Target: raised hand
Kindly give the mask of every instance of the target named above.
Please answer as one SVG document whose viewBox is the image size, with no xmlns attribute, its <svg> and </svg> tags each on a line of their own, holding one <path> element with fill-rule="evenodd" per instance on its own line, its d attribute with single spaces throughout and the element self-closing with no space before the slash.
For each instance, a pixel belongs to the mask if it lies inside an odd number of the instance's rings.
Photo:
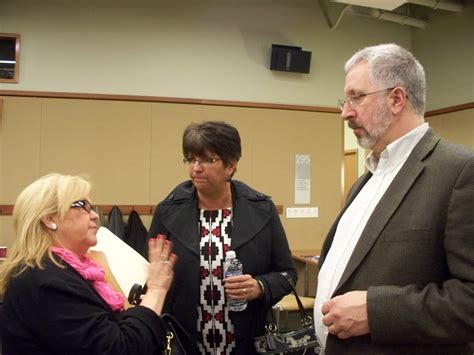
<svg viewBox="0 0 474 355">
<path fill-rule="evenodd" d="M 147 283 L 147 291 L 142 300 L 141 305 L 150 308 L 160 315 L 162 310 L 166 295 L 171 285 L 174 273 L 173 272 L 174 267 L 178 257 L 172 253 L 172 242 L 168 241 L 165 236 L 159 235 L 155 238 L 150 238 L 148 243 L 149 265 L 149 271 Z"/>
</svg>

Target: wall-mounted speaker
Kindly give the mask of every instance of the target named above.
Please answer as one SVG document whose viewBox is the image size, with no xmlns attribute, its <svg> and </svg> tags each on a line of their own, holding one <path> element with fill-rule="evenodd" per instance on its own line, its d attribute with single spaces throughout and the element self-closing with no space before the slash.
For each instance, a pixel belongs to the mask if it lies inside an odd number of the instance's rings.
<svg viewBox="0 0 474 355">
<path fill-rule="evenodd" d="M 272 44 L 272 50 L 270 68 L 272 70 L 303 73 L 310 73 L 311 52 L 305 51 L 300 47 Z"/>
</svg>

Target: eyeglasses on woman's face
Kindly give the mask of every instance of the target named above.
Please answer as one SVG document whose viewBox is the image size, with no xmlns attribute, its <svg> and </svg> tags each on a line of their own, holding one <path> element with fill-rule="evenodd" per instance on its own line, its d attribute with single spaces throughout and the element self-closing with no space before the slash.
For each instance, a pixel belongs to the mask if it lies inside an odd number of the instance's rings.
<svg viewBox="0 0 474 355">
<path fill-rule="evenodd" d="M 83 209 L 90 214 L 94 207 L 89 201 L 84 199 L 85 200 L 79 200 L 74 202 L 69 206 L 72 208 L 81 208 Z"/>
<path fill-rule="evenodd" d="M 357 94 L 353 94 L 348 96 L 344 99 L 339 99 L 338 102 L 340 110 L 343 111 L 346 103 L 350 105 L 352 107 L 361 103 L 365 97 L 371 95 L 382 92 L 392 90 L 395 88 L 386 88 L 388 89 L 379 90 L 374 92 Z"/>
<path fill-rule="evenodd" d="M 221 160 L 219 157 L 208 157 L 204 156 L 199 158 L 191 156 L 192 157 L 184 158 L 183 159 L 184 164 L 191 166 L 196 164 L 197 163 L 202 166 L 208 166 L 212 165 L 218 161 Z"/>
</svg>

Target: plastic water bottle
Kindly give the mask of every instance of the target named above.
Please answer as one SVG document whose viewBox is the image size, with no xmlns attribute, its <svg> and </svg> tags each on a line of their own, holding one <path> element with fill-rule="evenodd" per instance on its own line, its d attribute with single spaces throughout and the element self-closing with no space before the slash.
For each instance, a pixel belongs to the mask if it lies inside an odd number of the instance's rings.
<svg viewBox="0 0 474 355">
<path fill-rule="evenodd" d="M 232 276 L 238 276 L 243 274 L 243 268 L 241 263 L 236 257 L 236 252 L 231 250 L 226 253 L 224 268 L 224 278 Z M 247 307 L 247 300 L 242 300 L 228 299 L 227 303 L 230 311 L 244 311 Z"/>
</svg>

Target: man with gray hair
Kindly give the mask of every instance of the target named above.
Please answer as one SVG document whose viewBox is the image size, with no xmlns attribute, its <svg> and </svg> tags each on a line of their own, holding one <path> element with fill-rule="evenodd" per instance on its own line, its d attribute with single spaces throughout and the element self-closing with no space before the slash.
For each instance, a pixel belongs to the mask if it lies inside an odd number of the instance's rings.
<svg viewBox="0 0 474 355">
<path fill-rule="evenodd" d="M 366 48 L 358 52 L 346 63 L 345 98 L 339 102 L 343 118 L 356 136 L 361 147 L 372 150 L 366 161 L 368 171 L 354 185 L 348 195 L 346 204 L 330 230 L 322 248 L 314 313 L 316 332 L 326 355 L 340 354 L 472 354 L 469 345 L 474 339 L 474 150 L 447 142 L 435 135 L 424 120 L 426 83 L 423 67 L 410 52 L 395 44 L 384 44 Z"/>
</svg>

